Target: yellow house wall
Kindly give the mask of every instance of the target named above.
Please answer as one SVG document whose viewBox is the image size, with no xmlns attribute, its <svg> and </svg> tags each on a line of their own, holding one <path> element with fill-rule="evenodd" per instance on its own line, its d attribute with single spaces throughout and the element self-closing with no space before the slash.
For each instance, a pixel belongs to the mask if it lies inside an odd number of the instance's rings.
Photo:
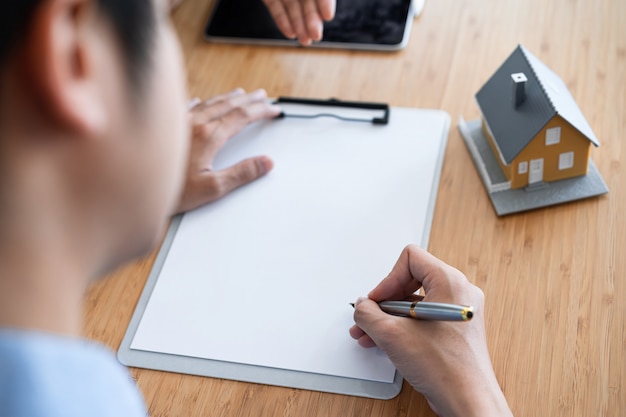
<svg viewBox="0 0 626 417">
<path fill-rule="evenodd" d="M 543 158 L 543 182 L 549 182 L 583 175 L 587 173 L 588 162 L 591 145 L 590 141 L 560 116 L 556 115 L 512 162 L 510 166 L 510 178 L 512 188 L 519 188 L 527 186 L 530 169 L 530 160 L 534 159 Z M 559 154 L 574 151 L 573 167 L 559 171 Z M 560 142 L 556 144 L 546 145 L 546 134 L 547 130 L 556 127 L 561 127 Z M 528 162 L 528 171 L 523 174 L 518 174 L 518 167 L 520 162 Z"/>
</svg>

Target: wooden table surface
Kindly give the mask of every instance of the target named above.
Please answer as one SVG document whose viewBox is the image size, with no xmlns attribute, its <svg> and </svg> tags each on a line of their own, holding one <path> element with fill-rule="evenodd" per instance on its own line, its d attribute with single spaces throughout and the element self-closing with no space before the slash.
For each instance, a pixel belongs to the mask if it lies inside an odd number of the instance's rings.
<svg viewBox="0 0 626 417">
<path fill-rule="evenodd" d="M 626 92 L 626 0 L 428 0 L 422 15 L 416 19 L 408 47 L 401 52 L 381 53 L 209 44 L 202 40 L 201 32 L 212 7 L 213 0 L 188 0 L 173 14 L 187 63 L 190 95 L 208 97 L 240 86 L 248 90 L 264 87 L 271 96 L 290 95 L 295 96 L 380 101 L 399 106 L 442 109 L 450 113 L 453 123 L 446 152 L 429 246 L 431 252 L 461 270 L 486 293 L 486 312 L 488 340 L 496 373 L 515 416 L 626 416 Z M 455 124 L 461 114 L 468 120 L 480 116 L 473 95 L 519 43 L 523 44 L 563 78 L 602 145 L 590 153 L 609 187 L 609 195 L 501 218 L 496 216 Z M 145 370 L 132 369 L 152 416 L 433 416 L 422 396 L 405 384 L 399 397 L 384 401 Z M 121 269 L 94 286 L 87 296 L 85 335 L 118 349 L 154 259 L 154 255 Z"/>
</svg>

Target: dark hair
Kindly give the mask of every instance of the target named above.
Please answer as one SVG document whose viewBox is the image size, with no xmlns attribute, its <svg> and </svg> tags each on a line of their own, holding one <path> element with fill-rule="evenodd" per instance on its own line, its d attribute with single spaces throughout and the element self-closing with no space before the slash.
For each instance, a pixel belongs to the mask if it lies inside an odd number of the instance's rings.
<svg viewBox="0 0 626 417">
<path fill-rule="evenodd" d="M 126 59 L 129 80 L 134 87 L 140 88 L 143 79 L 142 75 L 143 71 L 150 62 L 150 55 L 155 26 L 155 11 L 151 0 L 96 0 L 99 8 L 110 21 L 113 26 Z M 10 0 L 3 5 L 0 14 L 0 67 L 4 64 L 7 58 L 27 31 L 32 15 L 42 0 Z"/>
</svg>

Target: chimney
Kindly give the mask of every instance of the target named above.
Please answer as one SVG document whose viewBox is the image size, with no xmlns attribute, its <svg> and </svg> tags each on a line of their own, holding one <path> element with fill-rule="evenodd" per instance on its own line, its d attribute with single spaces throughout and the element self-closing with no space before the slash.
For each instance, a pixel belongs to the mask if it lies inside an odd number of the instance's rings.
<svg viewBox="0 0 626 417">
<path fill-rule="evenodd" d="M 527 78 L 523 72 L 511 74 L 512 82 L 512 97 L 513 107 L 516 108 L 526 99 L 526 90 Z"/>
</svg>

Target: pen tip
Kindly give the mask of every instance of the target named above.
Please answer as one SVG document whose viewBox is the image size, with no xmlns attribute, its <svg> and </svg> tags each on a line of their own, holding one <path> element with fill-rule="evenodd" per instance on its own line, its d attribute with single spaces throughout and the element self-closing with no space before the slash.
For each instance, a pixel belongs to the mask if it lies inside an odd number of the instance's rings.
<svg viewBox="0 0 626 417">
<path fill-rule="evenodd" d="M 354 308 L 355 307 L 355 303 L 348 303 Z"/>
</svg>

